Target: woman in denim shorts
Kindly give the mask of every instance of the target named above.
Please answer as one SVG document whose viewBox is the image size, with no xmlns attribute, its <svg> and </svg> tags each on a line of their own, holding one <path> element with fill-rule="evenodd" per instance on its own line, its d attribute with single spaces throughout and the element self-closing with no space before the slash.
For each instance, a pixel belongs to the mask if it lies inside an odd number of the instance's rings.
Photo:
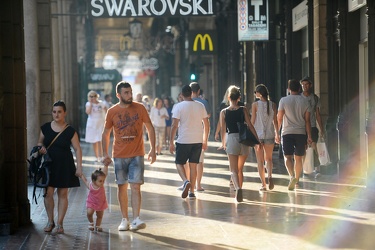
<svg viewBox="0 0 375 250">
<path fill-rule="evenodd" d="M 266 164 L 267 171 L 268 175 L 268 182 L 269 188 L 271 191 L 274 187 L 272 176 L 272 167 L 273 169 L 272 155 L 275 141 L 279 142 L 280 138 L 278 130 L 277 115 L 276 108 L 276 104 L 269 100 L 269 94 L 268 90 L 266 86 L 262 84 L 256 86 L 254 93 L 258 100 L 252 104 L 252 114 L 251 121 L 254 126 L 260 140 L 261 144 L 255 146 L 257 162 L 258 171 L 259 175 L 262 185 L 259 190 L 262 191 L 267 191 L 266 184 L 264 164 Z"/>
</svg>

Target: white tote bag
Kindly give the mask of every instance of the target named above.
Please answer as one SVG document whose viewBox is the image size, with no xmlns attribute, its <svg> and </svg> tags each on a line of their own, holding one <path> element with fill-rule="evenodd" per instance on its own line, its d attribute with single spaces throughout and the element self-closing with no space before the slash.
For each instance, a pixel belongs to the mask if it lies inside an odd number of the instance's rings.
<svg viewBox="0 0 375 250">
<path fill-rule="evenodd" d="M 320 165 L 327 165 L 331 164 L 330 158 L 328 152 L 326 144 L 324 141 L 325 140 L 320 139 L 317 143 L 317 149 L 319 157 Z"/>
<path fill-rule="evenodd" d="M 310 146 L 308 146 L 303 163 L 303 170 L 304 174 L 309 174 L 313 173 L 314 169 L 314 149 Z"/>
</svg>

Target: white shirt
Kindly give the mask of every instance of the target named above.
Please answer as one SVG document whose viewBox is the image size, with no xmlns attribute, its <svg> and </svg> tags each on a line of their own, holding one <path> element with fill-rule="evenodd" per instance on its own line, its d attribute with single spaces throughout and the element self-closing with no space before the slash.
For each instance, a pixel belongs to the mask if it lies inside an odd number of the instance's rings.
<svg viewBox="0 0 375 250">
<path fill-rule="evenodd" d="M 152 123 L 155 127 L 166 127 L 166 119 L 167 118 L 161 117 L 165 115 L 169 117 L 167 109 L 164 107 L 160 108 L 162 109 L 157 109 L 156 107 L 152 107 L 151 110 L 150 114 L 150 118 Z"/>
<path fill-rule="evenodd" d="M 202 143 L 203 141 L 203 127 L 202 120 L 208 117 L 206 110 L 203 104 L 199 102 L 193 101 L 185 101 L 177 103 L 173 106 L 172 117 L 180 120 L 178 131 L 178 135 L 177 142 L 181 144 L 185 144 Z"/>
</svg>

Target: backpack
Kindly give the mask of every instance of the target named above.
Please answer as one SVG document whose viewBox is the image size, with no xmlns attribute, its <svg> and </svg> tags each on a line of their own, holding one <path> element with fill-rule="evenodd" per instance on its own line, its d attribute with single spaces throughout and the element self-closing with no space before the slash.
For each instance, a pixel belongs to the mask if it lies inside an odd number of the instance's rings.
<svg viewBox="0 0 375 250">
<path fill-rule="evenodd" d="M 48 154 L 49 153 L 43 154 L 39 154 L 38 150 L 42 147 L 38 146 L 35 146 L 31 151 L 30 156 L 27 160 L 29 164 L 29 177 L 34 187 L 33 192 L 33 198 L 37 204 L 36 190 L 37 186 L 39 188 L 47 188 L 49 184 L 49 173 L 50 175 L 49 167 L 52 162 L 52 160 Z"/>
</svg>

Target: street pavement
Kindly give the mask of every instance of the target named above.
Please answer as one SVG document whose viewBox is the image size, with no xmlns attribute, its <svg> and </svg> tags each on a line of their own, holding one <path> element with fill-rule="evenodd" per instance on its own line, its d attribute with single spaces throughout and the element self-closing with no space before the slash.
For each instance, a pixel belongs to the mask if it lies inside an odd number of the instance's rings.
<svg viewBox="0 0 375 250">
<path fill-rule="evenodd" d="M 69 193 L 69 206 L 64 223 L 65 234 L 55 235 L 42 232 L 46 222 L 46 215 L 41 195 L 38 199 L 38 204 L 32 201 L 32 186 L 29 187 L 32 225 L 20 228 L 15 234 L 8 236 L 0 236 L 0 249 L 219 249 L 347 249 L 375 249 L 375 209 L 374 192 L 365 188 L 360 182 L 332 175 L 322 175 L 319 179 L 301 178 L 301 186 L 293 191 L 288 191 L 287 187 L 289 180 L 282 160 L 275 150 L 273 176 L 276 187 L 271 191 L 259 191 L 260 185 L 254 152 L 249 156 L 244 169 L 243 202 L 237 203 L 234 198 L 235 192 L 229 185 L 230 174 L 228 170 L 228 161 L 225 152 L 217 150 L 219 143 L 210 141 L 208 150 L 205 155 L 205 166 L 202 184 L 205 191 L 196 193 L 197 200 L 181 199 L 181 192 L 177 189 L 182 183 L 174 165 L 174 157 L 165 149 L 154 164 L 145 166 L 145 183 L 142 187 L 142 200 L 141 218 L 148 226 L 143 230 L 118 232 L 117 227 L 122 220 L 117 199 L 117 187 L 112 166 L 105 184 L 109 207 L 105 212 L 102 225 L 103 232 L 92 232 L 88 230 L 85 202 L 88 190 L 81 181 L 81 187 L 71 189 Z M 100 167 L 100 163 L 95 163 L 95 158 L 90 144 L 82 142 L 84 175 L 89 178 L 92 171 Z M 129 205 L 130 219 L 132 211 Z"/>
</svg>

